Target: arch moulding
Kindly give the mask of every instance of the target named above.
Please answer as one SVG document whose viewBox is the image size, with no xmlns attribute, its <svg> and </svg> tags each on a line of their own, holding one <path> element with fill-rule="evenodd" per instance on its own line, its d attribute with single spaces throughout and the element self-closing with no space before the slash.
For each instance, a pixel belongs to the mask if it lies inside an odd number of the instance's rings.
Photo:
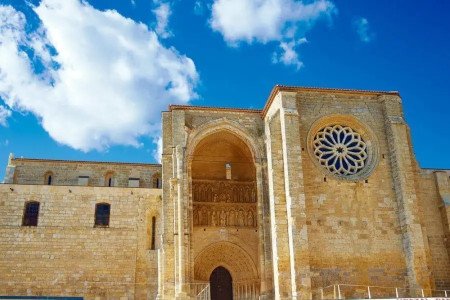
<svg viewBox="0 0 450 300">
<path fill-rule="evenodd" d="M 194 259 L 194 264 L 195 280 L 209 281 L 209 277 L 213 270 L 219 266 L 225 267 L 230 273 L 235 282 L 258 279 L 258 271 L 250 255 L 241 247 L 231 242 L 222 241 L 211 244 L 201 251 Z"/>
<path fill-rule="evenodd" d="M 248 131 L 248 130 L 236 122 L 230 120 L 225 117 L 223 118 L 207 122 L 194 129 L 192 133 L 188 136 L 187 147 L 187 153 L 188 162 L 190 163 L 192 159 L 195 149 L 198 143 L 205 138 L 210 135 L 224 130 L 229 132 L 235 135 L 245 143 L 250 150 L 252 154 L 254 163 L 259 163 L 262 156 L 262 150 L 261 146 Z"/>
</svg>

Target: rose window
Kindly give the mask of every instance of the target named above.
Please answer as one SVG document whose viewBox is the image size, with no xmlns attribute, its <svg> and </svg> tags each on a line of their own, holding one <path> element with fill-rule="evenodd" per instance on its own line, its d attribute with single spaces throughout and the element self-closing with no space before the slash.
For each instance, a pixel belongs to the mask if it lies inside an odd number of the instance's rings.
<svg viewBox="0 0 450 300">
<path fill-rule="evenodd" d="M 318 159 L 320 164 L 333 174 L 344 176 L 353 175 L 357 173 L 364 168 L 368 157 L 367 150 L 367 146 L 360 135 L 351 128 L 349 127 L 338 125 L 331 126 L 328 126 L 322 129 L 315 135 L 313 143 L 314 154 Z"/>
</svg>

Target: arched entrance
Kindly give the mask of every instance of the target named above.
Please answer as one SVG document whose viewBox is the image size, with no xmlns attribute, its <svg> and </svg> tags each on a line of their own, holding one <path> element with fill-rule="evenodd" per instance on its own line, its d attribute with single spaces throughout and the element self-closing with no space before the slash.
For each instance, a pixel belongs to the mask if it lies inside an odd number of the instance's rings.
<svg viewBox="0 0 450 300">
<path fill-rule="evenodd" d="M 191 254 L 194 263 L 191 270 L 195 281 L 200 282 L 211 281 L 211 295 L 213 295 L 213 284 L 219 284 L 215 288 L 228 289 L 222 298 L 211 299 L 230 299 L 234 298 L 257 299 L 260 291 L 260 267 L 258 263 L 260 258 L 260 241 L 258 229 L 259 222 L 257 181 L 254 149 L 250 145 L 249 140 L 232 130 L 224 129 L 217 129 L 197 140 L 191 144 L 192 148 L 188 150 L 190 186 L 190 194 L 192 206 L 191 217 L 192 223 Z M 230 279 L 230 284 L 220 280 Z M 231 274 L 234 278 L 231 285 Z"/>
<path fill-rule="evenodd" d="M 229 300 L 233 299 L 232 295 L 232 278 L 230 273 L 225 267 L 219 266 L 211 273 L 210 280 L 210 290 L 211 300 Z"/>
</svg>

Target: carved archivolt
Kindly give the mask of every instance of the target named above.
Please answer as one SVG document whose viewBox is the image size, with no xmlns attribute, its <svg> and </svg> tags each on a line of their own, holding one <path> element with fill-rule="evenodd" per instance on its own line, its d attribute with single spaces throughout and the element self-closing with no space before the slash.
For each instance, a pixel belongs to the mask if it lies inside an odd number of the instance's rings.
<svg viewBox="0 0 450 300">
<path fill-rule="evenodd" d="M 223 266 L 229 270 L 233 278 L 233 282 L 237 282 L 245 280 L 254 279 L 258 279 L 258 273 L 255 265 L 249 254 L 242 248 L 230 242 L 218 242 L 207 247 L 195 257 L 194 270 L 194 274 L 195 280 L 208 281 L 211 273 L 217 266 Z"/>
<path fill-rule="evenodd" d="M 193 222 L 194 226 L 223 226 L 256 227 L 256 190 L 254 182 L 221 181 L 205 180 L 195 180 L 192 185 L 193 195 Z"/>
</svg>

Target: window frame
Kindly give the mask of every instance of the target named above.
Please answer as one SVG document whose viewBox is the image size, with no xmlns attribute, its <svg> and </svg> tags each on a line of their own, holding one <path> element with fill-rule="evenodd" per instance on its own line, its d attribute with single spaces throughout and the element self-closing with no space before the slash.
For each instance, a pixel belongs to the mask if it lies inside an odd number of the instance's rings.
<svg viewBox="0 0 450 300">
<path fill-rule="evenodd" d="M 36 201 L 28 201 L 26 202 L 25 203 L 22 218 L 22 225 L 20 226 L 29 227 L 37 227 L 39 222 L 40 204 L 40 202 Z M 37 205 L 37 207 L 36 212 L 31 211 L 33 205 Z"/>
<path fill-rule="evenodd" d="M 95 207 L 94 218 L 94 227 L 106 228 L 110 226 L 111 206 L 111 204 L 104 202 L 100 202 L 102 203 L 96 203 Z M 108 207 L 107 213 L 104 213 L 100 214 L 99 209 L 102 207 Z"/>
<path fill-rule="evenodd" d="M 47 171 L 44 175 L 44 185 L 53 185 L 54 181 L 54 173 L 51 171 Z"/>
</svg>

